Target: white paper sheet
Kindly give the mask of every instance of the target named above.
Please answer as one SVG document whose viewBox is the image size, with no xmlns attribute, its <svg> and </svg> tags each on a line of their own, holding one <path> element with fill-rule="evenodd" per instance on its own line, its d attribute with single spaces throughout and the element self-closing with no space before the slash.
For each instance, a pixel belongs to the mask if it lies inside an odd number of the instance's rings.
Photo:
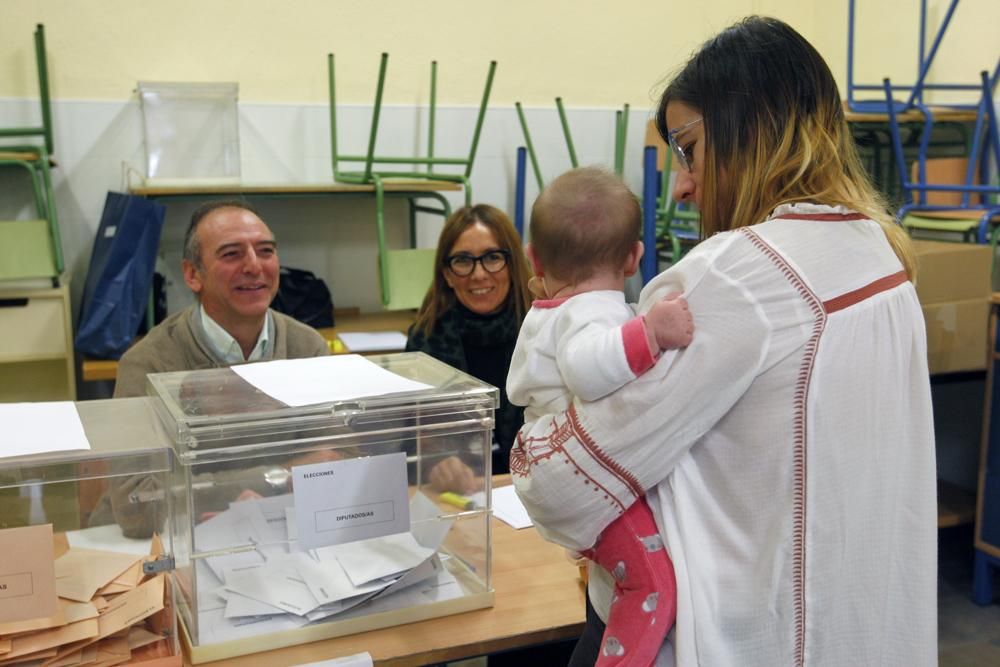
<svg viewBox="0 0 1000 667">
<path fill-rule="evenodd" d="M 336 559 L 331 558 L 321 562 L 316 560 L 304 553 L 297 553 L 292 555 L 295 566 L 301 578 L 305 582 L 311 593 L 321 605 L 325 605 L 361 595 L 378 592 L 387 585 L 383 582 L 379 581 L 363 586 L 355 586 L 351 581 L 342 567 Z"/>
<path fill-rule="evenodd" d="M 272 561 L 262 565 L 235 568 L 227 571 L 225 575 L 226 589 L 228 590 L 287 612 L 302 616 L 319 606 L 320 602 L 311 594 L 308 587 L 290 560 Z"/>
<path fill-rule="evenodd" d="M 373 658 L 369 653 L 365 652 L 312 663 L 298 665 L 293 667 L 373 667 Z"/>
<path fill-rule="evenodd" d="M 400 332 L 338 332 L 337 335 L 350 352 L 354 353 L 374 351 L 404 351 L 408 337 Z"/>
<path fill-rule="evenodd" d="M 341 564 L 353 584 L 360 586 L 377 579 L 398 574 L 415 567 L 434 554 L 433 550 L 420 546 L 409 532 L 372 539 L 326 547 L 315 550 L 321 561 L 333 557 Z"/>
<path fill-rule="evenodd" d="M 494 516 L 517 529 L 530 527 L 534 524 L 517 495 L 513 485 L 492 489 L 492 507 Z"/>
<path fill-rule="evenodd" d="M 251 521 L 244 515 L 230 511 L 224 511 L 194 527 L 195 543 L 200 553 L 228 550 L 237 545 L 260 544 L 262 540 Z M 225 571 L 237 567 L 260 564 L 266 560 L 259 550 L 249 550 L 203 558 L 205 562 L 220 580 L 224 580 Z"/>
<path fill-rule="evenodd" d="M 404 452 L 326 462 L 292 467 L 297 528 L 298 547 L 303 550 L 408 531 L 410 527 L 406 458 Z"/>
<path fill-rule="evenodd" d="M 245 380 L 268 395 L 293 407 L 373 396 L 430 389 L 430 385 L 410 380 L 386 370 L 361 356 L 353 354 L 291 360 L 281 360 L 259 363 L 238 365 L 230 368 Z"/>
<path fill-rule="evenodd" d="M 454 519 L 441 519 L 442 512 L 439 507 L 422 493 L 417 491 L 410 500 L 410 510 L 411 532 L 415 539 L 421 546 L 434 551 L 438 550 L 449 530 L 454 523 Z"/>
<path fill-rule="evenodd" d="M 66 537 L 70 547 L 118 552 L 143 556 L 150 554 L 151 544 L 151 538 L 139 539 L 126 538 L 122 533 L 121 527 L 116 524 L 107 525 L 66 532 Z"/>
<path fill-rule="evenodd" d="M 286 518 L 286 509 L 294 505 L 294 497 L 291 493 L 283 495 L 259 498 L 231 503 L 229 507 L 229 513 L 236 517 L 243 518 L 250 522 L 259 540 L 259 549 L 265 558 L 275 555 L 285 555 L 288 551 L 287 544 L 288 532 Z"/>
<path fill-rule="evenodd" d="M 228 590 L 223 593 L 226 599 L 225 614 L 226 618 L 236 618 L 262 616 L 272 616 L 286 613 L 286 611 Z"/>
<path fill-rule="evenodd" d="M 199 640 L 202 645 L 212 644 L 241 639 L 299 628 L 302 624 L 300 619 L 290 614 L 285 614 L 273 616 L 261 616 L 227 619 L 224 614 L 224 608 L 199 612 Z"/>
<path fill-rule="evenodd" d="M 419 606 L 433 602 L 459 598 L 465 594 L 461 585 L 447 569 L 443 567 L 437 571 L 436 575 L 417 584 L 400 590 L 394 594 L 378 597 L 355 609 L 349 610 L 337 616 L 337 620 L 352 618 L 398 609 Z"/>
<path fill-rule="evenodd" d="M 71 401 L 22 403 L 0 403 L 0 424 L 4 430 L 2 456 L 9 457 L 69 450 L 90 450 L 91 446 L 87 438 L 75 404 Z"/>
</svg>

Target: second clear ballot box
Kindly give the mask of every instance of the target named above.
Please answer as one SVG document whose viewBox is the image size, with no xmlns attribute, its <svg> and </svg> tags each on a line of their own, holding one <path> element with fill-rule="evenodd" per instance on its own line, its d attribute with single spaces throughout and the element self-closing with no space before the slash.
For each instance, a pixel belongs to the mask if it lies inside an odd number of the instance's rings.
<svg viewBox="0 0 1000 667">
<path fill-rule="evenodd" d="M 161 492 L 170 482 L 174 458 L 150 399 L 140 398 L 72 402 L 0 403 L 0 640 L 2 664 L 119 664 L 180 667 L 182 663 L 174 614 L 172 582 L 164 570 L 169 569 L 171 545 L 169 525 L 152 526 L 157 519 L 137 520 L 147 510 L 136 494 Z"/>
<path fill-rule="evenodd" d="M 193 664 L 492 606 L 489 509 L 491 446 L 497 390 L 420 352 L 362 358 L 354 355 L 148 375 L 148 392 L 176 458 L 167 488 L 135 488 L 132 496 L 149 504 L 143 515 L 154 521 L 165 504 L 166 531 L 173 536 L 173 573 L 182 636 Z"/>
</svg>

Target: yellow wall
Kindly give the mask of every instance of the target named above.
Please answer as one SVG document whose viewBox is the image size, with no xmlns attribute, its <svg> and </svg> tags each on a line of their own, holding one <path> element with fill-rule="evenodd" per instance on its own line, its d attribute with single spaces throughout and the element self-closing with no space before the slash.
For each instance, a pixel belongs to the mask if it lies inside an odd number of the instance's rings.
<svg viewBox="0 0 1000 667">
<path fill-rule="evenodd" d="M 493 103 L 547 105 L 560 93 L 571 106 L 649 106 L 650 91 L 706 37 L 748 13 L 771 14 L 788 21 L 819 48 L 843 86 L 846 75 L 847 0 L 706 0 L 682 3 L 665 0 L 381 0 L 1 0 L 0 5 L 0 97 L 36 97 L 31 35 L 35 22 L 46 24 L 53 96 L 57 99 L 127 100 L 138 80 L 239 81 L 243 101 L 284 103 L 326 102 L 325 53 L 335 51 L 338 56 L 338 93 L 345 102 L 370 103 L 380 51 L 391 52 L 387 102 L 414 104 L 426 100 L 428 62 L 439 59 L 439 100 L 445 104 L 476 104 L 490 58 L 499 60 Z M 876 82 L 886 72 L 899 79 L 913 79 L 919 0 L 860 0 L 862 21 L 859 77 Z M 997 56 L 1000 3 L 995 0 L 963 0 L 934 72 L 935 78 L 972 80 L 979 69 L 991 68 Z M 947 0 L 930 0 L 933 25 L 947 8 Z"/>
</svg>

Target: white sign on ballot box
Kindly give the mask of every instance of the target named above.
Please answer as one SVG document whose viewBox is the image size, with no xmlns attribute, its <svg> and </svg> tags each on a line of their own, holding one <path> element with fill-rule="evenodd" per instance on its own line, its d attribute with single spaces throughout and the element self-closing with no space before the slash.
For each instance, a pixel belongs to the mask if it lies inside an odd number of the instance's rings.
<svg viewBox="0 0 1000 667">
<path fill-rule="evenodd" d="M 298 466 L 292 468 L 299 549 L 311 549 L 410 531 L 409 503 L 407 489 L 406 456 L 401 452 L 390 454 Z"/>
</svg>

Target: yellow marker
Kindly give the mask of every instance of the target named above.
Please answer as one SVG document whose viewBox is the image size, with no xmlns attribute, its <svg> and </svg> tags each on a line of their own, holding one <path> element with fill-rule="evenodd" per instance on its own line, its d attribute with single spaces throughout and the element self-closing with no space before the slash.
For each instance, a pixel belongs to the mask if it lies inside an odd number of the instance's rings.
<svg viewBox="0 0 1000 667">
<path fill-rule="evenodd" d="M 468 498 L 459 494 L 451 492 L 444 492 L 439 495 L 440 500 L 463 510 L 470 510 L 475 508 L 475 502 Z"/>
<path fill-rule="evenodd" d="M 346 347 L 339 338 L 326 341 L 330 350 L 332 354 L 340 354 L 348 352 Z"/>
</svg>

